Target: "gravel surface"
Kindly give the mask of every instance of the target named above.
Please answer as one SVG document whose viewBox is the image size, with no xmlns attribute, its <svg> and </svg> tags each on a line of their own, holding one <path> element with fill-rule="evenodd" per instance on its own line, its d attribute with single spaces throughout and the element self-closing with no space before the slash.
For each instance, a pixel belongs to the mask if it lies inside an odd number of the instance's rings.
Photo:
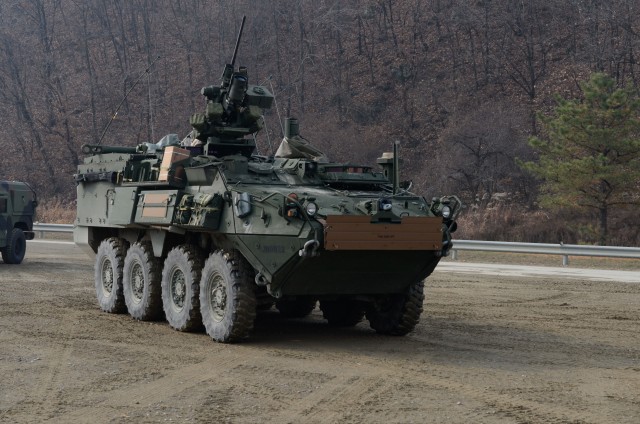
<svg viewBox="0 0 640 424">
<path fill-rule="evenodd" d="M 105 314 L 98 309 L 93 286 L 93 261 L 71 243 L 30 243 L 24 264 L 0 266 L 0 422 L 121 423 L 181 422 L 372 423 L 640 423 L 640 284 L 602 277 L 556 275 L 553 271 L 545 274 L 466 271 L 445 265 L 427 280 L 425 310 L 415 331 L 404 337 L 378 336 L 364 322 L 351 329 L 329 328 L 317 309 L 306 319 L 285 320 L 274 310 L 259 314 L 252 337 L 246 342 L 231 345 L 214 343 L 205 333 L 179 333 L 163 322 L 138 322 L 125 315 Z"/>
</svg>

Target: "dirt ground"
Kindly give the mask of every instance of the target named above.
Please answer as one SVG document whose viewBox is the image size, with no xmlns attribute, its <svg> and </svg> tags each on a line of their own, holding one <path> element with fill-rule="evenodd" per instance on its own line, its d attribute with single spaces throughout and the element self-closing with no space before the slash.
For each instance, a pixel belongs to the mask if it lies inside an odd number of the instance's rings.
<svg viewBox="0 0 640 424">
<path fill-rule="evenodd" d="M 349 330 L 328 328 L 317 309 L 308 319 L 283 320 L 275 310 L 259 315 L 252 338 L 242 344 L 216 344 L 205 333 L 177 333 L 165 323 L 140 323 L 124 315 L 109 315 L 98 310 L 94 295 L 92 260 L 71 244 L 29 244 L 26 262 L 17 266 L 0 265 L 0 423 L 56 422 L 65 423 L 221 422 L 247 423 L 640 423 L 640 284 L 583 281 L 578 279 L 496 277 L 437 272 L 426 283 L 425 311 L 416 330 L 404 338 L 377 336 L 364 322 Z"/>
</svg>

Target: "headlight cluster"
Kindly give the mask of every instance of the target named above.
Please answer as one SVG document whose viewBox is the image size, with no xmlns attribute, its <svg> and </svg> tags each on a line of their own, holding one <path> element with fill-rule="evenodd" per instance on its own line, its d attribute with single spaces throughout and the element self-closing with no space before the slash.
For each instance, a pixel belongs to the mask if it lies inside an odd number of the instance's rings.
<svg viewBox="0 0 640 424">
<path fill-rule="evenodd" d="M 439 216 L 448 221 L 455 221 L 461 210 L 462 204 L 458 197 L 453 195 L 451 196 L 444 196 L 440 198 L 434 197 L 432 200 L 430 208 L 434 215 Z"/>
<path fill-rule="evenodd" d="M 314 202 L 307 202 L 305 206 L 305 210 L 308 216 L 312 217 L 315 216 L 318 210 L 318 205 Z"/>
<path fill-rule="evenodd" d="M 285 203 L 286 216 L 291 218 L 294 217 L 299 216 L 299 212 L 303 212 L 300 209 L 304 208 L 304 211 L 308 217 L 315 217 L 319 209 L 317 203 L 314 202 L 315 198 L 311 197 L 307 199 L 300 199 L 296 193 L 291 193 L 286 196 Z"/>
<path fill-rule="evenodd" d="M 387 198 L 380 198 L 378 201 L 378 210 L 381 211 L 391 211 L 393 207 L 392 200 Z"/>
<path fill-rule="evenodd" d="M 451 215 L 451 210 L 450 206 L 446 205 L 444 205 L 441 210 L 442 217 L 446 219 L 449 219 Z"/>
</svg>

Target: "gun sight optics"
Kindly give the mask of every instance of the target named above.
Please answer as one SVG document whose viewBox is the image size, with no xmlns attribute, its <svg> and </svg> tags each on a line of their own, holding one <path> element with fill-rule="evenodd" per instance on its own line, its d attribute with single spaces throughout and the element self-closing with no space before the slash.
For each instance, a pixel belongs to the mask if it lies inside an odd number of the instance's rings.
<svg viewBox="0 0 640 424">
<path fill-rule="evenodd" d="M 215 100 L 219 97 L 220 93 L 220 88 L 216 86 L 206 86 L 208 87 L 203 87 L 201 90 L 201 94 L 207 98 L 207 100 Z"/>
<path fill-rule="evenodd" d="M 229 102 L 236 104 L 240 104 L 243 100 L 247 89 L 248 84 L 248 80 L 246 76 L 237 73 L 233 75 L 231 85 L 229 91 L 228 98 Z"/>
</svg>

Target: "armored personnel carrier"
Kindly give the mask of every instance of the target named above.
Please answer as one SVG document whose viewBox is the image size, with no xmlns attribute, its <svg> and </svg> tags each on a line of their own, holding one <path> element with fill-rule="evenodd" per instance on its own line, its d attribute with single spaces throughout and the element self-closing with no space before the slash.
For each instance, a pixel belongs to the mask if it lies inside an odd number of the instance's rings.
<svg viewBox="0 0 640 424">
<path fill-rule="evenodd" d="M 30 240 L 34 238 L 33 227 L 33 219 L 37 202 L 37 198 L 33 189 L 27 183 L 12 181 L 0 181 L 0 253 L 5 264 L 19 264 L 23 261 L 26 251 L 26 240 Z"/>
<path fill-rule="evenodd" d="M 427 200 L 404 189 L 399 181 L 397 154 L 384 154 L 379 160 L 379 171 L 370 166 L 333 162 L 300 136 L 298 121 L 287 118 L 284 139 L 273 157 L 255 155 L 255 134 L 264 126 L 263 110 L 271 108 L 274 98 L 266 87 L 249 84 L 247 68 L 234 66 L 241 30 L 231 64 L 225 65 L 221 85 L 202 88 L 206 101 L 206 111 L 190 116 L 191 132 L 181 141 L 176 134 L 164 137 L 160 142 L 129 147 L 83 146 L 86 156 L 76 175 L 78 201 L 74 240 L 95 257 L 95 288 L 100 309 L 113 313 L 127 312 L 137 320 L 166 319 L 175 330 L 188 331 L 203 327 L 216 342 L 233 342 L 249 336 L 258 310 L 274 307 L 288 317 L 304 317 L 319 305 L 325 319 L 334 326 L 354 326 L 365 317 L 373 329 L 382 334 L 405 335 L 418 323 L 423 305 L 423 282 L 451 247 L 451 236 L 461 204 L 455 196 Z"/>
</svg>

